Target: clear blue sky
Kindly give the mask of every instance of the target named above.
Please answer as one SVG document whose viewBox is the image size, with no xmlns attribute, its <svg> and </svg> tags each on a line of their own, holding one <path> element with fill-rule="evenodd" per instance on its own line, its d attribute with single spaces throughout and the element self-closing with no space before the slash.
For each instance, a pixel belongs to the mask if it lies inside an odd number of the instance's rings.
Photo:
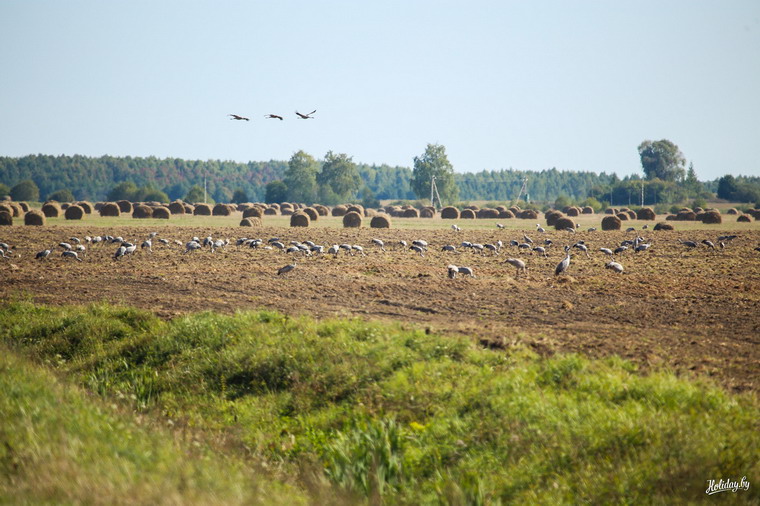
<svg viewBox="0 0 760 506">
<path fill-rule="evenodd" d="M 0 0 L 0 155 L 61 154 L 148 156 L 245 161 L 286 160 L 300 148 L 320 159 L 329 150 L 350 155 L 357 162 L 411 166 L 428 142 L 443 144 L 457 172 L 507 168 L 606 171 L 625 175 L 641 171 L 636 147 L 642 140 L 667 138 L 677 144 L 703 181 L 730 173 L 760 176 L 760 0 L 602 1 L 248 1 L 62 1 Z M 307 112 L 317 108 L 315 120 L 297 120 L 293 111 Z M 229 121 L 229 112 L 249 116 L 250 122 Z M 285 122 L 263 118 L 269 112 L 286 116 Z"/>
</svg>

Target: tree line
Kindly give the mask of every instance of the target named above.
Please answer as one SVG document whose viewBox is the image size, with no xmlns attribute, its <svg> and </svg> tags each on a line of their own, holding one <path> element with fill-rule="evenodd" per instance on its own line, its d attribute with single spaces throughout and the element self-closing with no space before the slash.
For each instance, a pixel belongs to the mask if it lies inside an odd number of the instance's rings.
<svg viewBox="0 0 760 506">
<path fill-rule="evenodd" d="M 728 175 L 713 181 L 699 182 L 692 164 L 686 167 L 686 159 L 674 142 L 664 139 L 659 141 L 644 140 L 638 147 L 644 176 L 629 175 L 621 179 L 616 174 L 563 171 L 554 168 L 538 171 L 523 171 L 511 169 L 488 170 L 472 173 L 455 173 L 443 145 L 429 144 L 421 155 L 414 157 L 412 167 L 360 164 L 347 154 L 328 151 L 321 160 L 303 151 L 298 151 L 287 161 L 249 162 L 184 160 L 175 158 L 137 157 L 103 157 L 32 155 L 21 157 L 0 157 L 0 196 L 9 194 L 16 200 L 101 200 L 166 201 L 178 199 L 194 202 L 296 201 L 331 205 L 349 201 L 360 201 L 369 206 L 376 206 L 379 200 L 426 200 L 431 197 L 432 177 L 443 204 L 475 200 L 506 202 L 516 199 L 526 181 L 526 191 L 521 200 L 549 203 L 557 201 L 579 203 L 588 199 L 596 205 L 653 205 L 707 199 L 715 196 L 733 201 L 760 203 L 760 178 Z"/>
</svg>

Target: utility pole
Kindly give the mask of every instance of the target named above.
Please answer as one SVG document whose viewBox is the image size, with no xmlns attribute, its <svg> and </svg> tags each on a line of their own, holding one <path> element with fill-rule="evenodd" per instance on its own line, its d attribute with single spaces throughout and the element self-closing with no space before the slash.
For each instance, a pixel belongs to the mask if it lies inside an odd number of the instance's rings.
<svg viewBox="0 0 760 506">
<path fill-rule="evenodd" d="M 444 207 L 443 206 L 437 189 L 436 181 L 436 177 L 432 175 L 431 180 L 431 198 L 430 196 L 431 206 L 436 209 L 435 203 L 435 199 L 437 198 L 440 208 Z"/>
<path fill-rule="evenodd" d="M 641 207 L 645 206 L 644 205 L 644 182 L 645 181 L 641 180 Z"/>
<path fill-rule="evenodd" d="M 207 202 L 207 174 L 204 173 L 204 204 L 208 203 Z"/>
</svg>

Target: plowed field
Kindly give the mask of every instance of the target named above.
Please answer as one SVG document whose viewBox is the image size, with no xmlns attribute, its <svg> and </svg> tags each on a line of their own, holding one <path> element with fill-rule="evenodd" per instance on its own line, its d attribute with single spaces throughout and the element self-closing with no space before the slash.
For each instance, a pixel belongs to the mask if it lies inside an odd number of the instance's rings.
<svg viewBox="0 0 760 506">
<path fill-rule="evenodd" d="M 716 240 L 718 229 L 665 232 L 639 231 L 652 247 L 644 253 L 626 252 L 615 257 L 626 268 L 623 275 L 604 268 L 607 258 L 598 247 L 613 247 L 636 234 L 621 232 L 528 232 L 537 244 L 550 237 L 554 242 L 547 259 L 507 246 L 511 238 L 522 242 L 523 232 L 514 230 L 404 230 L 259 228 L 121 227 L 109 230 L 82 226 L 12 227 L 0 230 L 0 240 L 16 247 L 9 260 L 0 260 L 0 296 L 4 299 L 21 294 L 43 303 L 85 303 L 104 300 L 149 309 L 164 317 L 202 310 L 227 311 L 269 308 L 293 315 L 342 316 L 391 320 L 427 327 L 436 332 L 468 334 L 495 348 L 523 342 L 540 353 L 577 351 L 596 357 L 616 354 L 636 362 L 642 370 L 661 365 L 681 373 L 711 376 L 731 390 L 756 390 L 760 384 L 760 252 L 754 250 L 760 243 L 760 231 L 743 231 L 723 249 L 687 248 L 679 240 Z M 82 263 L 60 257 L 60 247 L 46 260 L 34 260 L 36 252 L 73 237 L 109 233 L 140 244 L 152 230 L 159 230 L 152 253 L 139 249 L 133 256 L 114 261 L 115 244 L 88 245 Z M 345 243 L 362 245 L 366 254 L 293 256 L 280 251 L 235 246 L 235 238 L 279 236 L 284 243 L 310 240 L 326 246 Z M 230 239 L 231 244 L 212 253 L 207 248 L 186 254 L 173 241 L 208 236 Z M 590 257 L 575 249 L 567 276 L 554 276 L 554 267 L 565 256 L 561 246 L 583 239 L 589 245 Z M 500 254 L 475 254 L 459 246 L 462 241 L 493 243 L 499 239 L 506 243 Z M 400 240 L 424 239 L 431 245 L 423 257 L 397 245 Z M 472 267 L 476 277 L 447 279 L 447 264 Z M 509 255 L 527 261 L 528 274 L 516 276 L 516 269 L 503 262 Z M 276 270 L 297 258 L 297 268 L 279 277 Z M 385 253 L 370 242 L 374 236 L 386 241 Z M 444 244 L 456 244 L 458 253 L 440 251 Z M 168 246 L 157 243 L 163 237 L 173 242 Z"/>
</svg>

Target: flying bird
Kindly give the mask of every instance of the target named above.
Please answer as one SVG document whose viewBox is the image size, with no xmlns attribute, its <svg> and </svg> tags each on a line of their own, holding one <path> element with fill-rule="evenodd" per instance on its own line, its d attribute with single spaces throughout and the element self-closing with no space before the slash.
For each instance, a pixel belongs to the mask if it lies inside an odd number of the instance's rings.
<svg viewBox="0 0 760 506">
<path fill-rule="evenodd" d="M 316 110 L 306 114 L 303 114 L 297 111 L 295 111 L 296 115 L 301 119 L 313 119 L 313 114 L 317 113 L 316 112 Z"/>
<path fill-rule="evenodd" d="M 241 120 L 250 121 L 249 118 L 245 117 L 235 114 L 230 114 L 228 115 L 232 117 L 229 119 L 236 120 Z"/>
<path fill-rule="evenodd" d="M 268 119 L 277 119 L 282 121 L 284 118 L 281 116 L 274 114 L 269 114 L 265 116 Z"/>
</svg>

